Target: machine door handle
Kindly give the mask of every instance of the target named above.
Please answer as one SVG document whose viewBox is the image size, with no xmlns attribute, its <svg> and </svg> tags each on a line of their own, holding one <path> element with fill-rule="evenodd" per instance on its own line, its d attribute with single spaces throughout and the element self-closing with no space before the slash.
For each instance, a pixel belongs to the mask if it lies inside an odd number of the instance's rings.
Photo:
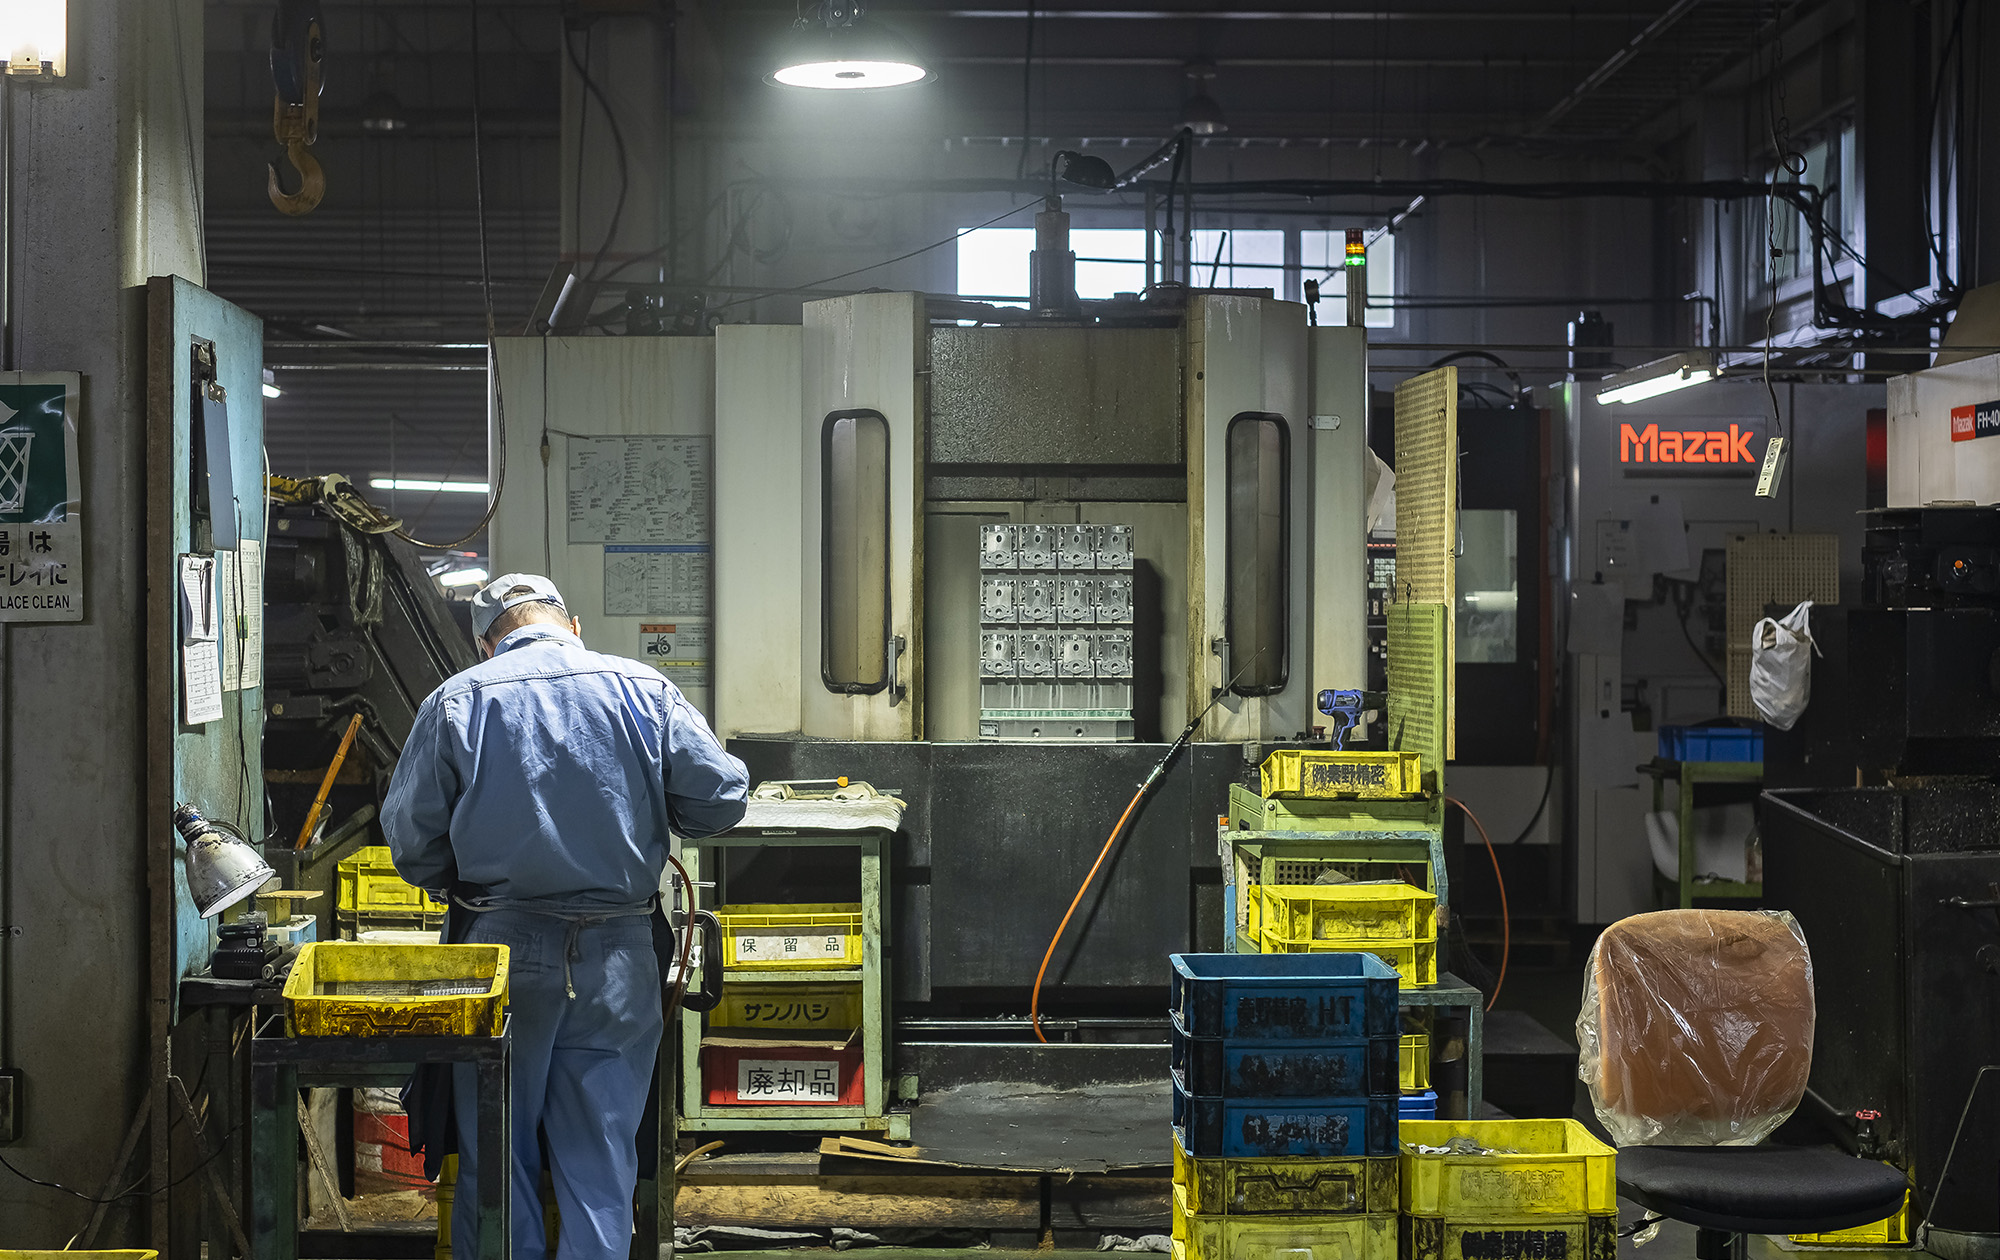
<svg viewBox="0 0 2000 1260">
<path fill-rule="evenodd" d="M 723 939 L 722 926 L 715 914 L 707 910 L 695 910 L 695 925 L 701 934 L 703 964 L 700 990 L 683 995 L 682 1004 L 685 1009 L 698 1013 L 705 1013 L 714 1009 L 722 999 L 723 969 Z"/>
<path fill-rule="evenodd" d="M 893 707 L 906 698 L 907 688 L 900 679 L 900 661 L 906 650 L 907 641 L 904 635 L 894 635 L 889 646 L 889 703 Z"/>
</svg>

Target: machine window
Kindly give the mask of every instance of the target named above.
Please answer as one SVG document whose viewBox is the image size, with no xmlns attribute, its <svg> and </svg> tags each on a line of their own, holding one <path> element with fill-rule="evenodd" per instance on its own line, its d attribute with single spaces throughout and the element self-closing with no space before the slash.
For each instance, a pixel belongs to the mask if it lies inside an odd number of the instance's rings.
<svg viewBox="0 0 2000 1260">
<path fill-rule="evenodd" d="M 889 432 L 887 418 L 872 409 L 828 413 L 822 430 L 822 680 L 830 692 L 873 695 L 887 687 L 889 666 L 890 595 L 888 561 L 889 515 Z"/>
<path fill-rule="evenodd" d="M 1284 689 L 1289 677 L 1289 429 L 1284 419 L 1274 414 L 1247 412 L 1233 417 L 1226 431 L 1226 595 L 1225 634 L 1229 647 L 1225 677 L 1242 673 L 1231 689 L 1240 696 L 1270 695 Z"/>
<path fill-rule="evenodd" d="M 1460 551 L 1456 563 L 1456 662 L 1514 664 L 1517 660 L 1518 590 L 1517 517 L 1514 509 L 1466 509 L 1459 513 Z"/>
</svg>

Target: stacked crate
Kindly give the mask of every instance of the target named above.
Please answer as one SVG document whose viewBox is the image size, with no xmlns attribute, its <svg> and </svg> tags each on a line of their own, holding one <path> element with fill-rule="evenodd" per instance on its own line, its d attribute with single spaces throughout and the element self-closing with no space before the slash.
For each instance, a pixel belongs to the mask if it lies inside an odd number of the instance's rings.
<svg viewBox="0 0 2000 1260">
<path fill-rule="evenodd" d="M 1506 1120 L 1498 1121 L 1407 1121 L 1402 1124 L 1400 1260 L 1491 1260 L 1496 1257 L 1566 1257 L 1570 1260 L 1616 1260 L 1618 1225 L 1614 1151 L 1574 1120 Z"/>
<path fill-rule="evenodd" d="M 863 1092 L 863 1052 L 855 1031 L 863 1025 L 862 980 L 852 978 L 865 960 L 860 904 L 794 904 L 725 905 L 716 910 L 722 929 L 724 979 L 721 1002 L 708 1016 L 709 1033 L 702 1040 L 703 1085 L 707 1104 L 727 1107 L 860 1105 Z"/>
<path fill-rule="evenodd" d="M 397 874 L 388 846 L 365 846 L 337 864 L 338 897 L 336 903 L 336 923 L 342 940 L 359 940 L 361 932 L 378 931 L 436 932 L 441 929 L 446 905 L 424 890 L 411 885 Z"/>
<path fill-rule="evenodd" d="M 1400 1045 L 1396 974 L 1372 954 L 1354 952 L 1292 955 L 1203 954 L 1173 956 L 1171 991 L 1175 1133 L 1174 1242 L 1181 1260 L 1273 1260 L 1281 1253 L 1305 1252 L 1314 1260 L 1393 1260 L 1396 1254 L 1400 1167 L 1396 1156 Z"/>
<path fill-rule="evenodd" d="M 1396 880 L 1339 884 L 1293 886 L 1268 884 L 1258 886 L 1257 908 L 1250 921 L 1264 953 L 1367 951 L 1393 967 L 1406 985 L 1416 986 L 1436 984 L 1438 971 L 1437 895 Z"/>
</svg>

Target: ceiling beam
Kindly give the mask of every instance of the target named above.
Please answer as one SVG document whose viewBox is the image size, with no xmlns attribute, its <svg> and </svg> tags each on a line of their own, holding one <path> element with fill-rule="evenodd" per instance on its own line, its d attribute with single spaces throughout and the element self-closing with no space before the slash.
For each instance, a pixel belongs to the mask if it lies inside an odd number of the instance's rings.
<svg viewBox="0 0 2000 1260">
<path fill-rule="evenodd" d="M 1541 135 L 1570 113 L 1614 76 L 1642 51 L 1656 42 L 1677 23 L 1700 4 L 1702 0 L 1676 0 L 1673 4 L 1589 74 L 1529 129 L 1529 135 Z"/>
</svg>

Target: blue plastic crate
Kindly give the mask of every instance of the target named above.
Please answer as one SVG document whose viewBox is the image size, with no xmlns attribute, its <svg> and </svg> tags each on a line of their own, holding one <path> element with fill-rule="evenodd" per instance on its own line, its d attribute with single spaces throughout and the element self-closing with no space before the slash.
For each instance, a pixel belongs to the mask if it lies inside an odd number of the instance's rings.
<svg viewBox="0 0 2000 1260">
<path fill-rule="evenodd" d="M 1349 1158 L 1397 1153 L 1397 1103 L 1395 1097 L 1320 1099 L 1242 1099 L 1192 1097 L 1175 1078 L 1173 1123 L 1188 1154 L 1202 1158 L 1261 1158 L 1280 1157 Z"/>
<path fill-rule="evenodd" d="M 1381 1037 L 1329 1043 L 1201 1038 L 1188 1036 L 1176 1013 L 1173 1018 L 1172 1067 L 1192 1095 L 1211 1097 L 1312 1097 L 1319 1098 L 1385 1096 L 1399 1093 L 1398 1037 Z"/>
<path fill-rule="evenodd" d="M 1398 974 L 1371 953 L 1330 952 L 1293 954 L 1171 954 L 1170 1009 L 1189 1036 L 1250 1041 L 1329 1042 L 1398 1035 Z"/>
<path fill-rule="evenodd" d="M 1436 1119 L 1437 1095 L 1432 1089 L 1418 1093 L 1403 1094 L 1400 1098 L 1399 1111 L 1399 1120 L 1432 1120 Z"/>
<path fill-rule="evenodd" d="M 1661 758 L 1674 761 L 1707 762 L 1761 762 L 1763 758 L 1763 733 L 1761 728 L 1724 726 L 1682 726 L 1666 725 L 1658 730 L 1658 751 Z"/>
</svg>

